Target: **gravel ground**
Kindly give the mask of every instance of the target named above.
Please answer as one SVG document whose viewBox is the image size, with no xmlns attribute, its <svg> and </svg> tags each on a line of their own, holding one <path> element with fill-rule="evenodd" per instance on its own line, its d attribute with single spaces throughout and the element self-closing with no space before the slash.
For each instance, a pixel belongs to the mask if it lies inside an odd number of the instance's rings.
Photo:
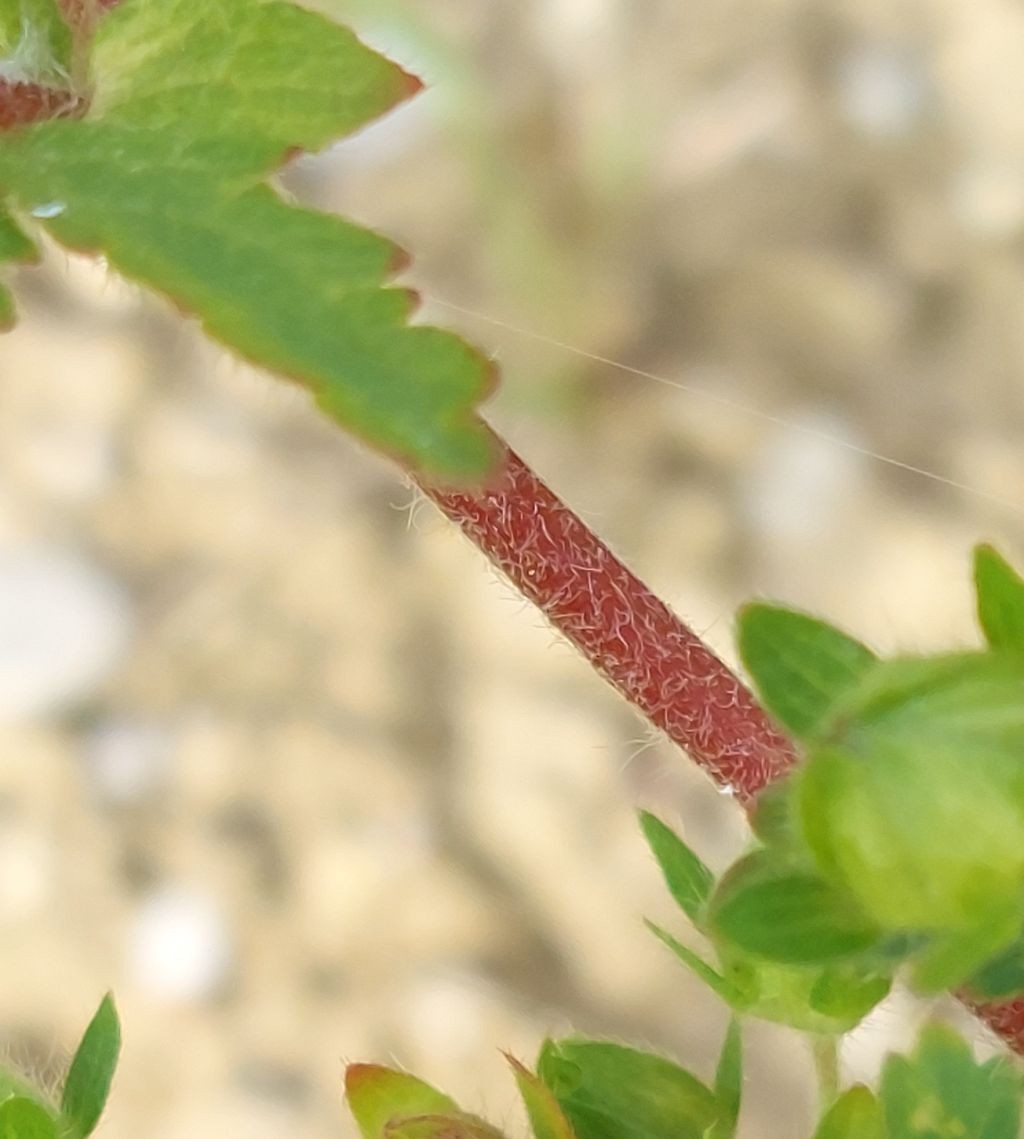
<svg viewBox="0 0 1024 1139">
<path fill-rule="evenodd" d="M 639 803 L 676 822 L 712 865 L 723 866 L 747 840 L 739 812 L 639 721 L 389 466 L 317 419 L 303 394 L 232 361 L 159 303 L 112 279 L 103 268 L 56 252 L 17 279 L 22 323 L 0 342 L 0 921 L 5 949 L 0 1048 L 51 1084 L 103 990 L 116 990 L 128 1041 L 104 1136 L 352 1136 L 338 1087 L 344 1059 L 397 1060 L 524 1135 L 499 1048 L 531 1058 L 544 1034 L 573 1028 L 663 1048 L 708 1075 L 725 1026 L 721 1010 L 641 928 L 643 914 L 679 929 L 634 825 Z M 1006 0 L 922 0 L 896 8 L 873 0 L 489 0 L 435 0 L 429 7 L 378 0 L 333 7 L 434 85 L 431 92 L 378 127 L 285 175 L 289 191 L 387 231 L 418 254 L 410 279 L 427 295 L 429 318 L 460 328 L 503 362 L 506 385 L 488 412 L 519 450 L 666 599 L 732 660 L 730 613 L 743 598 L 763 594 L 827 614 L 887 651 L 971 642 L 967 552 L 982 537 L 1024 556 L 1024 271 L 1024 10 Z M 748 1139 L 808 1135 L 813 1091 L 801 1042 L 779 1028 L 751 1025 Z M 883 1046 L 903 1043 L 923 1011 L 897 997 L 848 1043 L 849 1074 L 870 1077 Z M 615 359 L 664 383 L 593 360 Z"/>
</svg>

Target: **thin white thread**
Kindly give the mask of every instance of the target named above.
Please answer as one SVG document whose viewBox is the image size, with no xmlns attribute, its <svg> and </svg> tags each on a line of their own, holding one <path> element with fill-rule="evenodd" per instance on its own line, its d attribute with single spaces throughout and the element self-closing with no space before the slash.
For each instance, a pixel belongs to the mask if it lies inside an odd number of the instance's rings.
<svg viewBox="0 0 1024 1139">
<path fill-rule="evenodd" d="M 1000 505 L 1023 517 L 1024 507 L 1021 503 L 859 445 L 848 440 L 783 417 L 778 416 L 732 398 L 624 363 L 512 324 L 472 309 L 432 296 L 430 302 L 452 311 L 488 324 L 513 334 L 566 352 L 583 359 L 641 378 L 657 383 L 729 408 L 765 422 L 795 430 L 809 437 L 826 442 L 858 455 L 950 488 Z"/>
</svg>

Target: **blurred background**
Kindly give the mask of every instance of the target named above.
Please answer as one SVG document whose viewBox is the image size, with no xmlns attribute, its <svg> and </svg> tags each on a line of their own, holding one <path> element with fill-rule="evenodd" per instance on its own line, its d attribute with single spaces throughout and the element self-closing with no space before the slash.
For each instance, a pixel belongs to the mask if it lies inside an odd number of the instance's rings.
<svg viewBox="0 0 1024 1139">
<path fill-rule="evenodd" d="M 683 934 L 634 825 L 638 803 L 676 824 L 714 867 L 724 866 L 747 840 L 738 810 L 642 724 L 386 463 L 316 418 L 303 394 L 234 362 L 160 302 L 114 280 L 102 266 L 52 251 L 43 267 L 18 274 L 21 322 L 0 346 L 0 1052 L 51 1084 L 104 990 L 115 989 L 125 1024 L 125 1054 L 103 1134 L 111 1139 L 352 1137 L 339 1090 L 345 1060 L 399 1062 L 523 1135 L 499 1047 L 531 1060 L 544 1034 L 570 1028 L 661 1048 L 708 1076 L 724 1029 L 724 1013 L 641 928 L 645 914 Z M 502 363 L 505 385 L 487 413 L 529 461 L 652 586 L 731 660 L 731 611 L 756 594 L 824 613 L 886 651 L 973 643 L 967 555 L 980 538 L 1024 559 L 1024 7 L 1007 0 L 438 0 L 324 0 L 322 6 L 429 81 L 430 92 L 358 137 L 287 171 L 288 192 L 386 231 L 413 251 L 428 318 L 461 329 Z M 745 1139 L 808 1135 L 814 1094 L 801 1044 L 780 1028 L 751 1026 Z M 903 1044 L 923 1012 L 897 996 L 846 1044 L 847 1072 L 870 1079 L 883 1047 Z M 663 377 L 659 383 L 588 358 L 587 352 Z"/>
</svg>

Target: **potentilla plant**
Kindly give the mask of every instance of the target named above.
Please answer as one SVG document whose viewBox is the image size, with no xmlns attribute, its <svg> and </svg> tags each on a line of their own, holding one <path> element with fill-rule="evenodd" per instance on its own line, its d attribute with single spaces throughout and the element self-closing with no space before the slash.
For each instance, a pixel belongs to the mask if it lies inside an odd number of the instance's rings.
<svg viewBox="0 0 1024 1139">
<path fill-rule="evenodd" d="M 285 202 L 268 180 L 293 153 L 317 150 L 416 93 L 419 82 L 320 14 L 278 0 L 0 0 L 0 261 L 32 262 L 42 233 L 75 251 L 102 254 L 113 268 L 166 296 L 228 348 L 308 388 L 325 414 L 394 458 L 607 679 L 734 795 L 753 823 L 751 846 L 718 880 L 683 839 L 651 813 L 639 823 L 682 917 L 703 937 L 707 950 L 697 953 L 672 930 L 651 925 L 652 934 L 731 1008 L 732 1016 L 713 1076 L 692 1074 L 669 1058 L 619 1042 L 570 1038 L 544 1041 L 533 1065 L 508 1057 L 535 1139 L 731 1139 L 742 1108 L 742 1024 L 755 1016 L 806 1032 L 820 1063 L 824 1108 L 815 1139 L 1014 1139 L 1020 1135 L 1023 1078 L 1011 1055 L 980 1063 L 952 1028 L 926 1027 L 913 1054 L 888 1057 L 877 1089 L 839 1086 L 834 1049 L 900 979 L 924 995 L 952 988 L 1019 1052 L 1024 1048 L 1024 919 L 1024 580 L 994 549 L 978 547 L 974 570 L 983 648 L 884 661 L 852 636 L 810 616 L 762 603 L 738 615 L 738 647 L 761 703 L 487 427 L 476 409 L 494 382 L 491 363 L 453 334 L 408 323 L 416 298 L 390 283 L 405 257 L 390 241 L 347 221 Z M 113 1001 L 105 998 L 75 1055 L 58 1103 L 11 1073 L 0 1073 L 0 1139 L 85 1139 L 103 1111 L 121 1042 Z M 366 1062 L 345 1072 L 347 1102 L 364 1139 L 497 1139 L 502 1133 L 414 1075 Z M 12 296 L 0 290 L 0 320 L 14 321 Z"/>
</svg>

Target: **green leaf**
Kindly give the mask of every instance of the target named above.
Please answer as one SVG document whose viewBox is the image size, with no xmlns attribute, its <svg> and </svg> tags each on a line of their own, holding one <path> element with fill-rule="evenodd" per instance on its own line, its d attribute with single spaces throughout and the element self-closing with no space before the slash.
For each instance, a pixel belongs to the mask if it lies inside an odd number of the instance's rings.
<svg viewBox="0 0 1024 1139">
<path fill-rule="evenodd" d="M 506 1058 L 513 1070 L 519 1092 L 524 1103 L 535 1139 L 576 1139 L 573 1129 L 550 1088 L 536 1075 L 510 1055 L 506 1054 Z"/>
<path fill-rule="evenodd" d="M 809 1003 L 814 1010 L 833 1021 L 837 1026 L 837 1031 L 847 1031 L 858 1023 L 882 1000 L 888 995 L 892 985 L 892 975 L 856 966 L 835 965 L 824 968 L 810 990 Z"/>
<path fill-rule="evenodd" d="M 967 987 L 974 995 L 982 999 L 991 1000 L 1010 998 L 1024 994 L 1024 938 L 1019 937 L 1005 951 L 989 961 L 968 980 Z"/>
<path fill-rule="evenodd" d="M 812 871 L 776 860 L 766 849 L 742 858 L 721 880 L 709 906 L 709 924 L 715 934 L 747 953 L 791 965 L 824 964 L 859 954 L 877 945 L 881 932 L 847 892 L 815 875 Z"/>
<path fill-rule="evenodd" d="M 781 849 L 795 849 L 799 847 L 800 838 L 793 800 L 793 784 L 791 778 L 783 777 L 766 786 L 758 795 L 754 803 L 750 819 L 753 832 L 764 845 Z"/>
<path fill-rule="evenodd" d="M 695 926 L 700 930 L 703 909 L 714 885 L 714 876 L 710 870 L 681 838 L 653 814 L 645 811 L 640 813 L 641 826 L 649 846 L 655 856 L 672 897 Z"/>
<path fill-rule="evenodd" d="M 1017 1139 L 1020 1126 L 1021 1079 L 1008 1062 L 997 1059 L 978 1065 L 965 1042 L 949 1027 L 932 1024 L 923 1033 L 917 1050 L 912 1057 L 890 1056 L 883 1070 L 880 1095 L 890 1139 L 947 1139 L 951 1136 L 963 1136 L 972 1139 Z"/>
<path fill-rule="evenodd" d="M 450 1098 L 423 1081 L 409 1074 L 375 1064 L 351 1064 L 345 1071 L 346 1101 L 364 1139 L 383 1139 L 388 1133 L 388 1124 L 394 1120 L 400 1121 L 411 1117 L 460 1115 L 458 1105 Z"/>
<path fill-rule="evenodd" d="M 886 1139 L 880 1106 L 874 1094 L 865 1086 L 853 1086 L 840 1096 L 822 1119 L 812 1139 Z"/>
<path fill-rule="evenodd" d="M 544 1043 L 537 1068 L 541 1079 L 552 1090 L 579 1139 L 702 1139 L 719 1118 L 720 1110 L 714 1094 L 694 1076 L 665 1058 L 612 1043 L 572 1039 Z"/>
<path fill-rule="evenodd" d="M 22 211 L 48 207 L 41 224 L 70 249 L 103 253 L 118 271 L 167 295 L 179 308 L 197 315 L 211 335 L 242 355 L 310 388 L 323 411 L 402 462 L 443 482 L 480 478 L 493 462 L 496 448 L 474 410 L 492 384 L 491 364 L 454 335 L 408 323 L 416 301 L 406 290 L 384 287 L 403 259 L 393 243 L 332 216 L 289 206 L 268 186 L 256 184 L 294 147 L 315 148 L 365 122 L 415 89 L 406 74 L 362 45 L 346 30 L 303 8 L 273 0 L 126 0 L 102 22 L 93 54 L 95 97 L 85 121 L 50 121 L 12 133 L 0 149 L 0 183 Z"/>
<path fill-rule="evenodd" d="M 714 1093 L 719 1106 L 719 1116 L 708 1133 L 707 1139 L 734 1139 L 738 1123 L 742 1098 L 743 1070 L 742 1035 L 739 1021 L 733 1017 L 730 1022 L 716 1071 L 714 1087 Z"/>
<path fill-rule="evenodd" d="M 502 1133 L 483 1120 L 463 1113 L 458 1114 L 424 1115 L 397 1119 L 387 1124 L 383 1133 L 386 1139 L 503 1139 Z"/>
<path fill-rule="evenodd" d="M 1024 752 L 1024 656 L 986 652 L 890 661 L 876 665 L 858 688 L 839 703 L 830 742 L 813 747 L 797 777 L 797 807 L 802 834 L 822 874 L 852 894 L 886 933 L 929 934 L 918 963 L 918 983 L 932 988 L 944 977 L 961 983 L 1015 940 L 1024 919 L 1024 789 L 1019 758 Z"/>
<path fill-rule="evenodd" d="M 216 156 L 219 168 L 266 173 L 292 148 L 316 150 L 372 120 L 420 89 L 418 81 L 361 43 L 350 30 L 298 5 L 272 0 L 125 0 L 101 23 L 92 48 L 94 87 L 89 119 L 144 132 L 163 132 L 174 142 L 170 151 L 188 150 L 200 139 L 216 139 L 226 150 Z M 262 158 L 254 164 L 252 146 L 257 140 Z"/>
<path fill-rule="evenodd" d="M 61 1100 L 61 1116 L 67 1130 L 78 1139 L 83 1139 L 94 1130 L 106 1104 L 117 1063 L 121 1044 L 120 1023 L 112 997 L 108 994 L 103 1000 L 84 1034 L 70 1065 Z"/>
<path fill-rule="evenodd" d="M 818 729 L 839 697 L 858 682 L 877 660 L 874 654 L 864 645 L 823 621 L 785 608 L 755 602 L 741 609 L 738 618 L 738 645 L 743 662 L 756 684 L 763 703 L 779 723 L 800 738 L 808 738 Z"/>
<path fill-rule="evenodd" d="M 38 252 L 36 247 L 4 210 L 0 207 L 0 265 L 6 262 L 24 262 L 34 260 Z M 8 290 L 0 286 L 0 330 L 10 327 L 14 320 L 14 306 Z"/>
<path fill-rule="evenodd" d="M 71 70 L 72 36 L 56 0 L 0 0 L 0 64 L 4 78 L 10 80 L 65 84 L 69 79 Z"/>
<path fill-rule="evenodd" d="M 974 573 L 979 621 L 991 649 L 1024 652 L 1024 579 L 991 545 L 979 545 L 974 552 Z"/>
<path fill-rule="evenodd" d="M 739 990 L 717 972 L 698 955 L 680 942 L 664 929 L 645 919 L 645 925 L 687 968 L 733 1008 L 739 1009 L 742 1005 L 743 997 Z"/>
<path fill-rule="evenodd" d="M 0 1139 L 57 1139 L 58 1132 L 55 1120 L 38 1102 L 26 1097 L 17 1096 L 5 1100 L 0 1106 Z"/>
</svg>

